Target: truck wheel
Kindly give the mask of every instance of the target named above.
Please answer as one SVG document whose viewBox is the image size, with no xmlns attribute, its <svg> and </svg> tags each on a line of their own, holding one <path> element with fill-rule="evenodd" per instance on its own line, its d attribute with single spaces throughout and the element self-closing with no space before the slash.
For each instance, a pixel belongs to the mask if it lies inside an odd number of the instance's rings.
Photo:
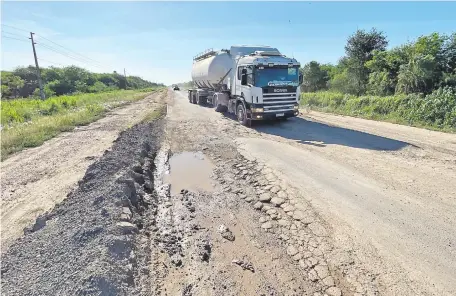
<svg viewBox="0 0 456 296">
<path fill-rule="evenodd" d="M 193 93 L 192 98 L 192 104 L 196 104 L 196 95 L 197 94 Z"/>
<path fill-rule="evenodd" d="M 248 121 L 246 111 L 243 104 L 241 102 L 237 107 L 237 116 L 238 122 L 245 126 L 248 126 Z"/>
<path fill-rule="evenodd" d="M 206 100 L 205 98 L 200 96 L 201 95 L 197 95 L 197 102 L 195 102 L 199 105 L 203 106 Z"/>
<path fill-rule="evenodd" d="M 218 112 L 226 112 L 227 110 L 227 106 L 226 106 L 219 104 L 218 99 L 218 97 L 216 96 L 214 96 L 212 102 L 214 108 L 215 106 L 215 111 Z"/>
</svg>

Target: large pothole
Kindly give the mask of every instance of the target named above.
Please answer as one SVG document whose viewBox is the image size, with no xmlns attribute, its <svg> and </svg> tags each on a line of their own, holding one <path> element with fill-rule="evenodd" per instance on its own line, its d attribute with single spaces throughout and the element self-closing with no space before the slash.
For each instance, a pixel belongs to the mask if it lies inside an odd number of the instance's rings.
<svg viewBox="0 0 456 296">
<path fill-rule="evenodd" d="M 214 166 L 210 160 L 201 152 L 190 152 L 186 151 L 173 155 L 169 160 L 169 171 L 164 174 L 164 182 L 169 184 L 172 195 L 178 194 L 182 189 L 186 189 L 190 191 L 196 192 L 200 191 L 211 192 L 213 191 L 213 187 L 211 183 L 211 174 L 214 168 Z"/>
</svg>

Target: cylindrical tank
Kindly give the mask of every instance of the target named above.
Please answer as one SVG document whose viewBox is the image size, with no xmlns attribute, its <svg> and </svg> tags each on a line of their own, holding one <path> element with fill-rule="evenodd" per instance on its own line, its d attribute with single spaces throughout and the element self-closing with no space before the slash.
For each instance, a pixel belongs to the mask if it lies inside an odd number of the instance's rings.
<svg viewBox="0 0 456 296">
<path fill-rule="evenodd" d="M 194 62 L 192 68 L 192 79 L 195 84 L 199 87 L 204 88 L 214 88 L 218 83 L 225 84 L 224 80 L 221 83 L 221 80 L 227 73 L 232 67 L 232 60 L 229 54 L 225 52 L 220 52 L 213 56 L 200 60 Z M 227 77 L 225 77 L 225 82 Z"/>
</svg>

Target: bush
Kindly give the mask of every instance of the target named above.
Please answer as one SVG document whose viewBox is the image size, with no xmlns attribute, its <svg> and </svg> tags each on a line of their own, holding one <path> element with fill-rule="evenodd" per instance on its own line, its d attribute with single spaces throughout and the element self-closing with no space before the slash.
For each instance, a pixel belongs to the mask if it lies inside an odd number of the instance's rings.
<svg viewBox="0 0 456 296">
<path fill-rule="evenodd" d="M 301 104 L 308 105 L 322 111 L 326 111 L 355 116 L 369 118 L 389 120 L 394 122 L 422 126 L 431 127 L 445 130 L 456 131 L 456 89 L 448 86 L 438 89 L 426 96 L 420 94 L 398 95 L 381 97 L 379 96 L 362 96 L 358 97 L 335 92 L 302 93 L 301 98 Z"/>
</svg>

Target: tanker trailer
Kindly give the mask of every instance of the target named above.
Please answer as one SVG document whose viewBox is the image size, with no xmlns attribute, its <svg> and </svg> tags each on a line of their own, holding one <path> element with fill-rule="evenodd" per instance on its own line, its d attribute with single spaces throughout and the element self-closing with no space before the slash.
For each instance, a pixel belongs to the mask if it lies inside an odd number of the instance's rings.
<svg viewBox="0 0 456 296">
<path fill-rule="evenodd" d="M 300 91 L 299 86 L 302 82 L 302 76 L 299 71 L 300 65 L 294 58 L 289 58 L 281 54 L 278 49 L 267 46 L 231 46 L 230 50 L 215 51 L 210 49 L 194 57 L 192 69 L 192 80 L 195 87 L 188 90 L 188 98 L 190 103 L 203 105 L 208 104 L 214 107 L 215 111 L 235 114 L 239 122 L 244 125 L 250 125 L 251 121 L 256 120 L 280 119 L 297 116 Z"/>
</svg>

